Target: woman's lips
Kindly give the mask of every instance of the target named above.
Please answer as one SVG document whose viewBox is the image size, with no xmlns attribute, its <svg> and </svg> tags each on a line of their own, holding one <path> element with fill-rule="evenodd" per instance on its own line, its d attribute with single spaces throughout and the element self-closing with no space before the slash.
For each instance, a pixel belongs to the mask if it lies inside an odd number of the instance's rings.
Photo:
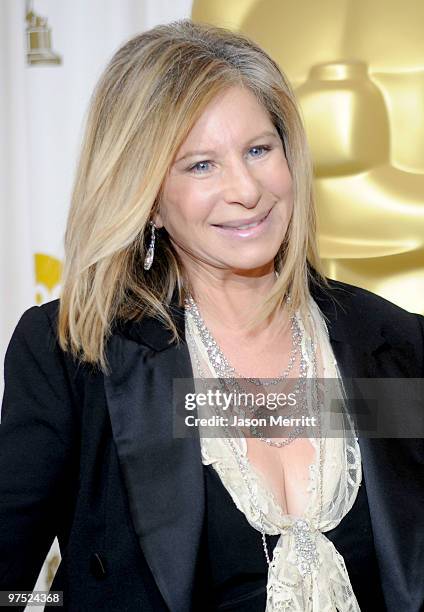
<svg viewBox="0 0 424 612">
<path fill-rule="evenodd" d="M 260 221 L 251 227 L 235 227 L 215 225 L 213 227 L 222 234 L 229 237 L 233 237 L 246 238 L 255 237 L 261 234 L 266 228 L 268 224 L 269 211 L 265 217 Z"/>
</svg>

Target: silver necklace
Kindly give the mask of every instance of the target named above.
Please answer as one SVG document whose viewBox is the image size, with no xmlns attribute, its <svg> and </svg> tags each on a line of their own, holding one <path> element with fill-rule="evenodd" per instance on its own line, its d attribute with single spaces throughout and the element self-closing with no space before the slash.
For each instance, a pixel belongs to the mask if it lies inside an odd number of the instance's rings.
<svg viewBox="0 0 424 612">
<path fill-rule="evenodd" d="M 257 386 L 270 386 L 275 385 L 286 379 L 293 368 L 302 343 L 303 335 L 295 315 L 291 316 L 291 330 L 292 344 L 287 367 L 281 374 L 274 378 L 260 380 L 257 378 L 244 377 L 236 371 L 234 367 L 229 363 L 225 355 L 206 325 L 199 310 L 198 306 L 191 295 L 187 295 L 185 299 L 185 307 L 193 317 L 196 326 L 199 332 L 202 341 L 208 353 L 208 356 L 218 376 L 224 378 L 244 379 L 248 382 Z M 290 296 L 287 296 L 287 302 L 290 302 Z"/>
<path fill-rule="evenodd" d="M 226 387 L 227 392 L 231 386 L 240 393 L 244 391 L 236 378 L 242 378 L 231 365 L 203 320 L 198 307 L 190 293 L 185 300 L 186 311 L 191 315 L 197 330 L 222 387 Z M 294 393 L 304 399 L 305 380 L 307 376 L 307 364 L 302 349 L 303 334 L 295 313 L 291 319 L 292 339 L 292 349 L 288 365 L 283 374 L 271 380 L 269 384 L 276 384 L 288 378 L 288 374 L 292 370 L 298 351 L 300 354 L 300 372 Z M 280 448 L 286 446 L 292 442 L 303 432 L 306 426 L 296 425 L 283 441 L 276 441 L 271 438 L 264 436 L 259 427 L 251 424 L 250 429 L 252 435 L 268 445 Z M 286 418 L 295 418 L 305 406 L 305 400 L 295 402 L 295 407 L 290 415 L 286 415 Z M 247 378 L 246 380 L 256 385 L 260 384 L 257 379 Z M 237 411 L 234 405 L 233 410 Z"/>
</svg>

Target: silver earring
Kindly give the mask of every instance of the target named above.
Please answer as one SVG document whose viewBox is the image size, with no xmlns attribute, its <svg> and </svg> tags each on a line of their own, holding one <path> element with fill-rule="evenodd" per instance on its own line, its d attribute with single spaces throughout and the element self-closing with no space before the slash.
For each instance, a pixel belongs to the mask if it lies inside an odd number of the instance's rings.
<svg viewBox="0 0 424 612">
<path fill-rule="evenodd" d="M 146 255 L 144 261 L 144 269 L 148 271 L 151 267 L 153 262 L 154 257 L 155 237 L 155 226 L 154 222 L 150 222 L 151 228 L 151 237 L 150 244 L 146 253 Z"/>
</svg>

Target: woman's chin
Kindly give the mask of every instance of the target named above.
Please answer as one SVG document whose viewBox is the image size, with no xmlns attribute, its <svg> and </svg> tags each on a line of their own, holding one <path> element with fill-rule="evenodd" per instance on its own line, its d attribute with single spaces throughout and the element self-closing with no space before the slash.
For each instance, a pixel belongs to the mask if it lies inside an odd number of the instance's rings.
<svg viewBox="0 0 424 612">
<path fill-rule="evenodd" d="M 268 258 L 253 259 L 246 261 L 246 259 L 241 260 L 233 261 L 227 263 L 228 269 L 240 275 L 251 276 L 258 275 L 262 275 L 270 271 L 274 271 L 274 256 L 270 257 L 272 258 L 266 257 Z"/>
<path fill-rule="evenodd" d="M 242 248 L 236 257 L 229 257 L 227 261 L 232 267 L 247 271 L 251 270 L 267 268 L 273 268 L 275 258 L 278 252 L 278 247 L 274 249 L 267 249 L 261 252 L 253 253 L 253 249 L 247 250 L 247 248 L 243 254 Z"/>
</svg>

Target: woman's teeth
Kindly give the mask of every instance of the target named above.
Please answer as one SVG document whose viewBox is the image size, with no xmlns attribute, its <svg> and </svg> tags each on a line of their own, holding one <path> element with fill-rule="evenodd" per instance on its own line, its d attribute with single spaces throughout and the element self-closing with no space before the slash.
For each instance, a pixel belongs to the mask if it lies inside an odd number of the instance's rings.
<svg viewBox="0 0 424 612">
<path fill-rule="evenodd" d="M 256 227 L 258 225 L 262 222 L 262 218 L 261 220 L 255 223 L 247 224 L 248 225 L 243 225 L 239 226 L 236 228 L 234 229 L 247 229 L 252 227 Z"/>
<path fill-rule="evenodd" d="M 217 227 L 222 227 L 228 229 L 238 230 L 242 230 L 252 228 L 257 226 L 263 222 L 265 218 L 265 217 L 259 220 L 259 221 L 248 224 L 240 225 L 241 226 L 221 225 Z"/>
</svg>

